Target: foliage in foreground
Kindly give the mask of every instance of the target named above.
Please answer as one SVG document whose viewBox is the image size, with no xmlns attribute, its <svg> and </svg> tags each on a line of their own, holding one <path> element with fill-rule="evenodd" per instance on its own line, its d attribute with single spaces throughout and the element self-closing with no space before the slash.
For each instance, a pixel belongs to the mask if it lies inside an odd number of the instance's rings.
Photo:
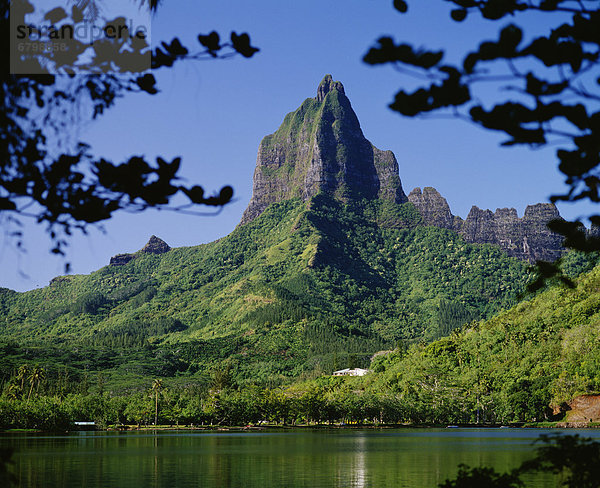
<svg viewBox="0 0 600 488">
<path fill-rule="evenodd" d="M 600 20 L 600 7 L 596 0 L 447 0 L 445 4 L 453 4 L 450 16 L 455 22 L 466 23 L 474 16 L 502 25 L 499 34 L 493 38 L 477 41 L 462 54 L 460 62 L 444 60 L 444 52 L 395 42 L 391 37 L 381 37 L 365 56 L 363 61 L 372 65 L 391 64 L 403 75 L 425 81 L 415 89 L 399 89 L 389 108 L 405 116 L 445 115 L 468 121 L 487 130 L 498 131 L 505 136 L 503 146 L 525 145 L 533 148 L 556 147 L 557 166 L 565 177 L 565 193 L 552 196 L 550 200 L 574 202 L 584 200 L 600 203 L 599 167 L 600 113 L 598 109 L 598 90 L 600 83 L 600 38 L 597 27 Z M 588 252 L 600 250 L 600 239 L 596 233 L 587 233 L 581 222 L 556 219 L 548 225 L 553 231 L 565 236 L 565 247 Z M 543 287 L 544 278 L 556 276 L 560 269 L 548 262 L 538 267 L 541 279 L 534 286 Z M 402 13 L 408 12 L 410 1 L 396 0 L 393 6 Z M 600 224 L 600 216 L 596 213 L 588 216 L 593 225 Z"/>
<path fill-rule="evenodd" d="M 574 435 L 542 435 L 539 440 L 543 445 L 537 448 L 535 457 L 508 473 L 498 473 L 493 468 L 481 467 L 470 468 L 464 465 L 459 466 L 459 471 L 456 479 L 448 480 L 438 486 L 440 488 L 479 488 L 484 486 L 488 488 L 517 488 L 526 486 L 521 478 L 523 474 L 531 472 L 549 472 L 556 475 L 561 486 L 569 488 L 595 488 L 600 487 L 600 443 Z"/>
<path fill-rule="evenodd" d="M 177 37 L 152 50 L 143 35 L 123 30 L 124 16 L 118 16 L 101 28 L 120 33 L 88 45 L 73 35 L 68 43 L 63 39 L 60 52 L 55 49 L 7 52 L 0 60 L 4 75 L 0 80 L 0 97 L 4 101 L 0 134 L 0 218 L 18 247 L 22 246 L 22 217 L 33 218 L 38 224 L 45 223 L 53 246 L 52 252 L 62 254 L 74 229 L 85 231 L 93 224 L 109 219 L 117 210 L 140 211 L 150 208 L 182 210 L 196 204 L 220 206 L 230 202 L 233 189 L 226 185 L 218 195 L 207 196 L 199 185 L 187 187 L 178 184 L 181 157 L 169 161 L 158 156 L 155 164 L 135 155 L 117 164 L 92 154 L 91 147 L 82 141 L 66 143 L 65 133 L 74 139 L 82 121 L 95 119 L 111 107 L 125 94 L 143 92 L 153 96 L 159 92 L 154 75 L 148 69 L 170 68 L 183 60 L 226 58 L 238 54 L 249 59 L 259 50 L 251 46 L 248 34 L 231 33 L 231 43 L 223 42 L 216 32 L 197 36 L 201 49 L 184 47 Z M 82 1 L 65 10 L 59 2 L 44 18 L 73 32 L 87 31 L 90 19 L 101 20 L 96 2 Z M 13 25 L 30 25 L 31 15 L 43 13 L 37 2 L 1 0 L 0 5 L 0 25 L 7 45 L 15 45 Z M 172 197 L 178 193 L 187 197 L 189 204 L 175 206 Z M 43 42 L 49 39 L 38 32 Z M 67 73 L 73 79 L 65 83 Z M 149 7 L 156 9 L 156 0 Z M 6 75 L 19 72 L 26 75 Z"/>
</svg>

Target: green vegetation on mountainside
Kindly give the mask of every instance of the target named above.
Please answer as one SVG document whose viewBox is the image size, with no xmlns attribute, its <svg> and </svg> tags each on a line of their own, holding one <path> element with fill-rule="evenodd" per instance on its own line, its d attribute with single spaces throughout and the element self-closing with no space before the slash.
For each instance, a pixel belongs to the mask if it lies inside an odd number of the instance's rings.
<svg viewBox="0 0 600 488">
<path fill-rule="evenodd" d="M 273 165 L 261 165 L 260 170 L 264 177 L 274 180 L 286 182 L 278 196 L 280 201 L 292 195 L 300 195 L 305 186 L 311 161 L 316 158 L 334 161 L 339 168 L 338 181 L 344 180 L 342 168 L 351 166 L 361 152 L 358 141 L 366 143 L 364 139 L 356 139 L 355 131 L 359 124 L 347 98 L 336 90 L 332 90 L 322 102 L 314 98 L 307 98 L 298 109 L 286 115 L 281 125 L 275 133 L 265 136 L 261 142 L 260 149 L 263 157 L 269 157 L 278 163 Z M 341 187 L 335 195 L 339 197 L 348 197 L 350 188 Z M 317 144 L 318 140 L 336 141 L 332 146 L 324 146 Z M 315 150 L 324 152 L 321 154 L 314 154 Z"/>
<path fill-rule="evenodd" d="M 379 239 L 390 231 L 394 237 L 385 249 L 395 246 L 397 237 L 404 236 L 405 266 L 392 259 L 399 270 L 422 262 L 409 247 L 435 250 L 438 241 L 448 248 L 460 247 L 439 266 L 438 277 L 458 263 L 468 273 L 462 242 L 430 234 L 427 229 L 377 229 L 359 216 L 369 212 L 338 208 L 337 230 L 322 231 L 335 203 L 315 200 L 309 212 L 301 205 L 291 204 L 287 209 L 273 208 L 272 218 L 281 210 L 282 222 L 288 217 L 297 231 L 308 221 L 314 246 L 305 256 L 305 247 L 296 247 L 297 262 L 288 257 L 280 276 L 252 289 L 244 296 L 263 297 L 263 302 L 246 313 L 246 321 L 254 327 L 241 334 L 215 336 L 210 328 L 206 338 L 188 338 L 202 331 L 174 316 L 171 322 L 146 322 L 146 328 L 125 330 L 102 324 L 111 316 L 104 306 L 73 299 L 66 317 L 83 317 L 102 325 L 78 340 L 72 335 L 19 345 L 13 341 L 0 346 L 3 383 L 0 398 L 0 428 L 69 429 L 74 420 L 91 419 L 103 426 L 121 422 L 149 424 L 156 413 L 155 396 L 149 394 L 152 377 L 163 377 L 166 390 L 159 395 L 158 423 L 203 423 L 241 425 L 251 422 L 413 422 L 417 423 L 502 422 L 541 420 L 550 416 L 550 405 L 559 405 L 579 394 L 600 392 L 600 267 L 577 279 L 575 288 L 553 287 L 485 321 L 473 322 L 432 343 L 414 342 L 408 348 L 402 340 L 395 348 L 377 353 L 370 363 L 373 371 L 364 377 L 331 377 L 331 368 L 369 364 L 368 352 L 388 343 L 378 333 L 377 322 L 339 322 L 340 317 L 366 318 L 365 309 L 385 318 L 388 308 L 377 309 L 376 295 L 388 287 L 393 297 L 401 286 L 409 293 L 421 282 L 432 295 L 440 291 L 428 286 L 435 281 L 427 271 L 389 278 L 384 267 L 389 256 L 380 249 L 375 258 L 368 245 L 381 246 Z M 428 327 L 444 326 L 446 331 L 475 313 L 455 297 L 441 298 L 431 313 L 438 316 Z M 594 265 L 598 257 L 571 253 L 564 259 L 565 268 L 575 272 Z M 22 295 L 3 290 L 2 311 L 12 311 Z M 336 253 L 352 251 L 351 268 L 344 272 L 336 267 Z M 159 257 L 141 258 L 135 265 L 141 269 L 163 269 Z M 110 295 L 109 300 L 122 300 L 116 310 L 156 283 L 125 299 L 128 293 Z M 340 286 L 348 286 L 355 301 L 336 299 Z M 260 254 L 280 257 L 274 245 L 265 248 L 254 242 Z M 287 275 L 295 267 L 303 272 L 295 279 Z M 131 308 L 151 307 L 158 290 L 148 302 Z M 127 266 L 100 271 L 123 273 Z M 326 266 L 318 264 L 327 255 L 331 260 Z M 356 231 L 351 238 L 345 233 L 350 227 Z M 271 232 L 269 242 L 279 241 Z M 148 272 L 145 279 L 159 279 Z"/>
<path fill-rule="evenodd" d="M 58 277 L 46 288 L 24 293 L 0 290 L 0 337 L 14 351 L 2 361 L 4 378 L 25 356 L 57 369 L 63 364 L 64 349 L 87 357 L 87 371 L 108 370 L 111 380 L 155 376 L 203 374 L 217 365 L 226 366 L 239 381 L 276 384 L 304 374 L 316 374 L 348 366 L 367 366 L 371 353 L 392 347 L 399 342 L 436 338 L 474 318 L 486 317 L 512 304 L 528 279 L 526 264 L 506 256 L 494 246 L 468 244 L 452 231 L 419 226 L 420 218 L 413 205 L 363 200 L 346 204 L 322 195 L 308 201 L 292 200 L 274 204 L 259 217 L 212 244 L 176 249 L 161 255 L 142 254 L 123 266 L 109 266 L 87 276 Z M 79 374 L 82 362 L 75 360 Z"/>
<path fill-rule="evenodd" d="M 373 366 L 377 374 L 373 376 L 367 390 L 379 391 L 386 390 L 414 410 L 414 420 L 434 422 L 465 422 L 478 420 L 492 422 L 543 420 L 551 414 L 550 406 L 559 406 L 579 395 L 600 393 L 600 267 L 579 278 L 575 290 L 560 286 L 554 287 L 488 320 L 469 325 L 449 336 L 428 344 L 414 345 L 407 351 L 397 351 L 376 357 Z"/>
<path fill-rule="evenodd" d="M 290 424 L 298 422 L 393 423 L 407 422 L 436 424 L 524 422 L 548 418 L 552 407 L 579 395 L 600 392 L 600 267 L 578 279 L 576 288 L 555 287 L 488 320 L 466 326 L 449 336 L 428 344 L 416 344 L 377 354 L 371 362 L 372 372 L 362 377 L 336 377 L 326 374 L 314 379 L 299 381 L 285 387 L 239 381 L 230 363 L 210 375 L 164 379 L 165 391 L 150 393 L 151 378 L 140 381 L 135 390 L 115 395 L 106 393 L 103 375 L 75 383 L 64 369 L 55 378 L 41 372 L 30 364 L 22 363 L 5 384 L 0 399 L 0 428 L 70 429 L 73 420 L 92 419 L 102 426 L 121 423 L 150 424 L 157 413 L 160 424 L 211 424 L 244 425 L 263 421 Z M 226 343 L 222 343 L 224 355 L 230 354 Z M 12 353 L 5 347 L 3 353 Z"/>
</svg>

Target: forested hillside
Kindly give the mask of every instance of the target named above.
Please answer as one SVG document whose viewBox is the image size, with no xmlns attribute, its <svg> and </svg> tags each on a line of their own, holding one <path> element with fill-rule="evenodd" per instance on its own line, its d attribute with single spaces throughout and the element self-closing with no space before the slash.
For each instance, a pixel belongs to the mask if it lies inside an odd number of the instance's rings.
<svg viewBox="0 0 600 488">
<path fill-rule="evenodd" d="M 390 421 L 503 421 L 545 417 L 549 403 L 558 404 L 576 393 L 596 390 L 594 350 L 595 316 L 595 274 L 581 280 L 576 291 L 553 289 L 516 306 L 532 275 L 525 259 L 562 255 L 564 251 L 546 227 L 547 219 L 560 216 L 553 205 L 534 205 L 521 220 L 514 209 L 473 210 L 465 222 L 451 214 L 448 203 L 431 187 L 404 195 L 394 154 L 377 149 L 365 137 L 342 84 L 326 76 L 317 89 L 317 95 L 286 116 L 281 128 L 261 141 L 253 183 L 253 196 L 241 222 L 231 234 L 207 245 L 172 249 L 154 235 L 140 252 L 113 256 L 109 265 L 87 276 L 58 276 L 45 288 L 22 293 L 0 288 L 0 378 L 8 425 L 39 425 L 37 413 L 54 426 L 44 409 L 70 418 L 96 416 L 102 421 L 148 421 L 148 388 L 153 384 L 156 403 L 161 379 L 171 390 L 171 412 L 162 416 L 173 420 L 233 422 L 268 418 L 318 420 L 384 418 Z M 563 257 L 563 270 L 572 277 L 593 267 L 597 257 L 570 253 Z M 362 378 L 331 378 L 332 371 L 348 367 L 373 368 L 375 372 Z"/>
<path fill-rule="evenodd" d="M 429 344 L 415 345 L 407 351 L 399 350 L 377 357 L 373 365 L 375 372 L 371 387 L 375 392 L 383 388 L 410 405 L 416 420 L 450 422 L 486 421 L 493 422 L 544 420 L 560 414 L 568 402 L 579 395 L 600 393 L 600 269 L 596 268 L 591 272 L 579 278 L 574 289 L 561 286 L 554 287 L 534 298 L 527 300 L 489 320 L 470 324 L 446 337 Z"/>
<path fill-rule="evenodd" d="M 54 372 L 63 365 L 76 367 L 72 374 L 106 370 L 118 382 L 145 376 L 194 375 L 226 362 L 239 380 L 276 384 L 304 374 L 315 374 L 346 366 L 367 366 L 370 355 L 379 350 L 393 348 L 397 343 L 435 339 L 470 320 L 487 316 L 513 304 L 529 278 L 526 263 L 506 256 L 494 246 L 468 244 L 450 230 L 419 226 L 420 218 L 412 204 L 362 200 L 344 203 L 321 194 L 305 203 L 296 199 L 273 205 L 258 218 L 238 228 L 229 236 L 207 245 L 171 250 L 161 255 L 141 254 L 123 266 L 108 266 L 88 276 L 56 277 L 48 287 L 25 293 L 4 290 L 0 293 L 1 339 L 9 345 L 2 362 L 4 379 L 23 361 L 41 362 Z"/>
<path fill-rule="evenodd" d="M 262 421 L 291 424 L 299 422 L 415 423 L 424 424 L 521 422 L 561 418 L 561 406 L 579 394 L 599 393 L 600 385 L 600 268 L 576 280 L 575 289 L 558 286 L 547 290 L 486 321 L 472 322 L 433 342 L 400 343 L 394 348 L 376 353 L 370 362 L 371 372 L 362 377 L 333 377 L 330 371 L 308 371 L 326 357 L 309 348 L 302 356 L 300 346 L 315 347 L 314 336 L 304 335 L 289 355 L 257 358 L 249 347 L 267 347 L 269 336 L 246 335 L 237 343 L 224 338 L 203 342 L 181 342 L 174 346 L 149 346 L 127 349 L 59 343 L 35 347 L 3 346 L 4 367 L 13 360 L 15 368 L 5 378 L 0 399 L 0 428 L 17 427 L 67 430 L 75 420 L 93 420 L 102 426 L 124 423 L 151 424 L 155 415 L 159 424 L 217 424 L 240 425 Z M 350 339 L 339 331 L 330 333 L 332 360 L 354 366 L 358 356 L 348 355 Z M 306 373 L 295 378 L 260 377 L 267 371 L 281 371 L 289 363 L 299 365 L 295 372 Z M 595 260 L 573 254 L 569 259 L 571 269 L 583 269 Z M 135 385 L 120 378 L 138 367 Z M 169 358 L 179 360 L 180 372 L 168 370 Z M 85 369 L 73 374 L 75 366 L 107 369 L 99 372 Z M 202 343 L 204 347 L 204 357 L 190 353 Z M 282 341 L 290 343 L 282 327 L 277 327 Z M 361 341 L 357 336 L 352 343 L 360 347 Z M 147 375 L 161 375 L 160 380 Z"/>
</svg>

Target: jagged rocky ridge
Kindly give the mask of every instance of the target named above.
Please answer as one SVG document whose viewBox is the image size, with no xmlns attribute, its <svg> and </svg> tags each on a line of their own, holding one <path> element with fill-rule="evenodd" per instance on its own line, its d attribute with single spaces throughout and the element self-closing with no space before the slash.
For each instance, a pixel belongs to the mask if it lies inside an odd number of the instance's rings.
<svg viewBox="0 0 600 488">
<path fill-rule="evenodd" d="M 341 82 L 332 80 L 331 75 L 326 75 L 319 85 L 316 98 L 306 99 L 297 111 L 288 114 L 276 132 L 265 137 L 260 143 L 253 180 L 253 195 L 240 223 L 244 224 L 259 216 L 270 204 L 298 197 L 306 201 L 321 191 L 342 200 L 353 198 L 379 199 L 400 204 L 408 201 L 415 205 L 423 219 L 423 224 L 453 230 L 462 235 L 468 242 L 497 244 L 510 256 L 533 262 L 539 259 L 553 261 L 563 253 L 562 238 L 547 229 L 546 222 L 561 217 L 554 205 L 541 203 L 527 207 L 523 217 L 519 218 L 514 208 L 497 209 L 494 213 L 474 206 L 465 220 L 452 214 L 446 200 L 433 187 L 415 188 L 407 198 L 402 188 L 397 160 L 392 152 L 379 150 L 365 138 Z"/>
<path fill-rule="evenodd" d="M 447 202 L 434 187 L 424 188 L 416 188 L 408 195 L 408 200 L 416 206 L 422 216 L 424 224 L 454 230 L 463 236 L 467 242 L 495 244 L 511 256 L 532 262 L 539 260 L 553 261 L 563 254 L 562 237 L 551 232 L 546 225 L 550 220 L 561 218 L 554 204 L 542 203 L 527 206 L 523 217 L 519 218 L 515 208 L 499 208 L 494 212 L 473 206 L 465 220 L 452 214 Z"/>
</svg>

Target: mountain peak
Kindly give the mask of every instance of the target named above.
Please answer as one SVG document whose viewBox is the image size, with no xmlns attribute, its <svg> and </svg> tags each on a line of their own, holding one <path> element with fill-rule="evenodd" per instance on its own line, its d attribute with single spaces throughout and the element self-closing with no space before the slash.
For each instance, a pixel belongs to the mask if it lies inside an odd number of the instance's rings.
<svg viewBox="0 0 600 488">
<path fill-rule="evenodd" d="M 337 91 L 345 95 L 343 84 L 339 81 L 334 81 L 331 75 L 327 74 L 320 83 L 317 90 L 317 101 L 322 102 L 330 91 Z"/>
<path fill-rule="evenodd" d="M 294 198 L 300 198 L 305 201 L 320 193 L 325 193 L 343 201 L 362 198 L 387 200 L 402 204 L 407 201 L 401 185 L 397 160 L 392 152 L 379 150 L 366 139 L 361 129 L 360 124 L 341 83 L 327 74 L 318 86 L 317 98 L 307 98 L 296 111 L 287 114 L 277 132 L 263 138 L 259 146 L 253 181 L 253 195 L 240 223 L 244 224 L 259 216 L 270 204 Z"/>
<path fill-rule="evenodd" d="M 153 254 L 161 254 L 167 252 L 171 249 L 169 245 L 164 241 L 154 235 L 152 235 L 149 240 L 147 244 L 141 249 L 141 252 Z"/>
<path fill-rule="evenodd" d="M 170 246 L 164 241 L 154 235 L 152 235 L 149 240 L 143 248 L 135 253 L 128 253 L 118 254 L 110 258 L 109 266 L 120 266 L 128 263 L 143 253 L 146 254 L 162 254 L 171 250 Z"/>
</svg>

